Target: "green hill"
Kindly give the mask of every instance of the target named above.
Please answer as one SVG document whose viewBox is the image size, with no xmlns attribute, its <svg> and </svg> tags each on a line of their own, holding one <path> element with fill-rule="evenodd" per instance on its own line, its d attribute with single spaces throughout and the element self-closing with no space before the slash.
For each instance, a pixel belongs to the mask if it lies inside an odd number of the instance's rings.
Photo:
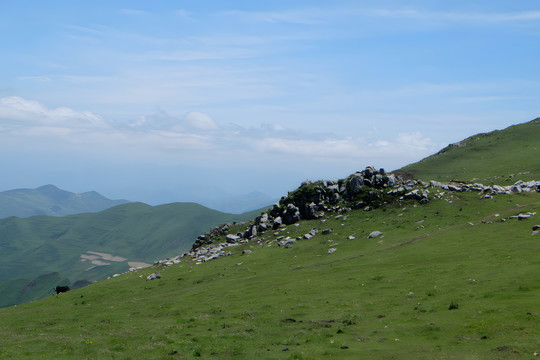
<svg viewBox="0 0 540 360">
<path fill-rule="evenodd" d="M 27 218 L 12 217 L 0 220 L 0 290 L 0 306 L 7 306 L 49 295 L 53 288 L 49 286 L 38 286 L 45 281 L 44 275 L 55 274 L 61 284 L 73 285 L 77 282 L 84 284 L 105 278 L 114 274 L 124 272 L 137 263 L 152 263 L 156 260 L 176 255 L 189 249 L 196 238 L 210 227 L 225 222 L 241 221 L 254 216 L 250 213 L 242 215 L 225 214 L 194 203 L 175 203 L 153 207 L 142 203 L 131 203 L 114 207 L 98 213 L 77 214 L 64 217 L 39 216 Z"/>
<path fill-rule="evenodd" d="M 46 185 L 35 189 L 18 189 L 0 192 L 0 219 L 12 216 L 25 217 L 40 215 L 59 216 L 63 216 L 80 213 L 98 212 L 117 205 L 128 203 L 128 200 L 111 200 L 94 191 L 78 194 L 62 190 L 52 185 Z"/>
<path fill-rule="evenodd" d="M 395 172 L 405 177 L 426 180 L 435 180 L 448 181 L 452 180 L 472 182 L 477 181 L 487 183 L 500 184 L 518 179 L 527 180 L 540 179 L 540 135 L 540 117 L 529 122 L 509 127 L 505 129 L 475 135 L 457 143 L 450 145 L 439 152 L 416 163 L 408 165 Z"/>
<path fill-rule="evenodd" d="M 280 204 L 248 224 L 238 224 L 228 229 L 228 235 L 219 233 L 200 239 L 180 263 L 169 266 L 159 265 L 125 274 L 72 291 L 20 306 L 0 309 L 0 358 L 84 359 L 192 359 L 512 359 L 532 359 L 540 353 L 540 311 L 538 307 L 540 262 L 537 255 L 540 245 L 540 183 L 519 184 L 521 191 L 505 194 L 493 187 L 469 186 L 465 184 L 431 184 L 415 181 L 401 182 L 393 176 L 370 168 L 341 180 L 308 182 L 284 197 Z M 452 179 L 478 178 L 487 179 L 493 176 L 488 167 L 483 172 L 466 166 L 472 173 L 446 174 Z M 501 134 L 499 141 L 508 142 L 508 137 L 527 123 Z M 505 175 L 522 172 L 515 163 L 513 168 L 503 169 Z M 147 275 L 160 272 L 160 278 L 149 281 Z M 464 163 L 472 163 L 469 157 L 462 157 Z"/>
</svg>

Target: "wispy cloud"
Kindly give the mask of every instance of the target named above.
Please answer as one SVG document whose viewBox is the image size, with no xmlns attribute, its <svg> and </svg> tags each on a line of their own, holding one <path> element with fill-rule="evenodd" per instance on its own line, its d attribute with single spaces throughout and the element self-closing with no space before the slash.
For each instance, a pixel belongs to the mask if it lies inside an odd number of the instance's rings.
<svg viewBox="0 0 540 360">
<path fill-rule="evenodd" d="M 252 22 L 280 23 L 299 24 L 306 24 L 313 25 L 323 23 L 327 14 L 329 13 L 322 9 L 312 8 L 306 8 L 302 9 L 298 9 L 277 11 L 252 11 L 234 10 L 226 11 L 220 14 L 221 15 L 229 16 Z"/>
<path fill-rule="evenodd" d="M 40 76 L 21 76 L 17 77 L 17 79 L 25 81 L 45 82 L 47 82 L 51 81 L 51 77 L 42 75 L 38 75 Z"/>
<path fill-rule="evenodd" d="M 452 22 L 479 23 L 493 23 L 510 22 L 533 21 L 540 20 L 540 11 L 511 12 L 507 13 L 493 12 L 467 12 L 445 11 L 432 11 L 420 9 L 372 9 L 374 10 L 363 11 L 359 12 L 367 15 L 384 18 L 403 19 L 438 21 Z"/>
<path fill-rule="evenodd" d="M 26 127 L 31 128 L 35 126 L 46 127 L 59 127 L 74 128 L 99 129 L 108 128 L 109 126 L 103 118 L 88 111 L 76 111 L 66 107 L 59 107 L 54 109 L 50 109 L 43 105 L 37 102 L 28 100 L 15 96 L 0 98 L 0 118 L 2 119 L 14 121 L 17 127 Z"/>
<path fill-rule="evenodd" d="M 66 28 L 75 32 L 82 33 L 89 35 L 102 36 L 106 34 L 103 30 L 99 30 L 95 28 L 90 28 L 90 27 L 71 24 L 66 24 L 65 27 Z"/>
<path fill-rule="evenodd" d="M 40 103 L 17 97 L 0 97 L 0 119 L 2 123 L 0 130 L 0 139 L 17 138 L 22 147 L 36 141 L 47 144 L 52 148 L 73 144 L 78 151 L 109 151 L 109 157 L 128 153 L 132 156 L 148 157 L 154 154 L 171 159 L 188 154 L 194 158 L 215 162 L 219 156 L 227 157 L 234 156 L 254 161 L 261 157 L 269 159 L 273 156 L 283 157 L 305 161 L 344 162 L 370 161 L 369 157 L 382 158 L 404 158 L 409 159 L 434 152 L 435 144 L 429 139 L 424 137 L 419 133 L 404 133 L 393 139 L 341 138 L 333 134 L 312 133 L 289 129 L 279 123 L 263 124 L 247 128 L 237 125 L 222 126 L 208 114 L 198 111 L 191 111 L 180 117 L 172 116 L 165 113 L 147 116 L 128 127 L 121 127 L 111 124 L 98 115 L 85 111 L 79 111 L 63 107 L 50 109 Z"/>
<path fill-rule="evenodd" d="M 474 24 L 499 23 L 526 22 L 540 20 L 540 11 L 535 10 L 518 12 L 500 12 L 494 11 L 474 12 L 446 10 L 431 10 L 424 8 L 419 8 L 400 6 L 386 8 L 374 6 L 355 5 L 344 7 L 338 4 L 329 6 L 297 8 L 278 11 L 244 11 L 236 10 L 223 12 L 222 15 L 234 17 L 249 22 L 259 22 L 275 24 L 285 23 L 303 25 L 317 25 L 348 21 L 360 18 L 373 18 L 424 21 L 431 23 L 436 22 L 454 22 Z"/>
</svg>

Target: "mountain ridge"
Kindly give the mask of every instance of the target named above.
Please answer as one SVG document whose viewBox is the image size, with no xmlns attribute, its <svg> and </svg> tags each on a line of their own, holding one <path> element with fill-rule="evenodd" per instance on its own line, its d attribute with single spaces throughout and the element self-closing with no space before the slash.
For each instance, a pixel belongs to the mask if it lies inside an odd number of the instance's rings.
<svg viewBox="0 0 540 360">
<path fill-rule="evenodd" d="M 540 162 L 536 160 L 540 157 L 540 146 L 537 141 L 540 137 L 540 118 L 536 118 L 530 121 L 508 127 L 504 129 L 476 134 L 458 142 L 451 144 L 432 155 L 393 171 L 396 175 L 400 175 L 407 179 L 414 178 L 426 181 L 433 180 L 444 181 L 457 180 L 470 182 L 478 180 L 488 183 L 495 183 L 499 184 L 511 181 L 518 173 L 523 181 L 540 179 Z"/>
<path fill-rule="evenodd" d="M 119 200 L 112 200 L 107 198 L 95 191 L 90 191 L 82 193 L 75 193 L 60 189 L 54 185 L 49 184 L 33 189 L 21 188 L 0 192 L 0 219 L 15 216 L 23 218 L 42 215 L 53 216 L 63 216 L 81 213 L 85 213 L 98 212 L 117 205 L 128 203 L 131 201 L 121 199 Z"/>
</svg>

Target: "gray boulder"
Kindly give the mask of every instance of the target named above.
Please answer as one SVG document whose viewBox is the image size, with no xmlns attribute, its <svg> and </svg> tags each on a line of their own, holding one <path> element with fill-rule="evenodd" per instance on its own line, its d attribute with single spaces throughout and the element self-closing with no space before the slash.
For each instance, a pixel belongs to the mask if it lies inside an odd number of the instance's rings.
<svg viewBox="0 0 540 360">
<path fill-rule="evenodd" d="M 287 225 L 293 224 L 299 221 L 300 219 L 300 213 L 299 208 L 295 206 L 292 204 L 288 204 L 286 209 L 283 214 L 282 217 L 283 222 Z"/>
<path fill-rule="evenodd" d="M 161 278 L 161 274 L 159 272 L 155 272 L 157 273 L 154 273 L 148 276 L 146 280 L 149 281 L 156 279 L 157 279 Z"/>
<path fill-rule="evenodd" d="M 273 222 L 272 228 L 274 229 L 272 230 L 275 230 L 279 228 L 283 223 L 283 222 L 281 217 L 276 217 Z"/>
<path fill-rule="evenodd" d="M 384 234 L 380 231 L 374 231 L 372 232 L 368 235 L 368 238 L 375 238 L 380 236 Z"/>
<path fill-rule="evenodd" d="M 229 243 L 235 243 L 241 239 L 241 237 L 236 235 L 231 234 L 227 234 L 229 235 L 226 235 L 226 242 Z"/>
</svg>

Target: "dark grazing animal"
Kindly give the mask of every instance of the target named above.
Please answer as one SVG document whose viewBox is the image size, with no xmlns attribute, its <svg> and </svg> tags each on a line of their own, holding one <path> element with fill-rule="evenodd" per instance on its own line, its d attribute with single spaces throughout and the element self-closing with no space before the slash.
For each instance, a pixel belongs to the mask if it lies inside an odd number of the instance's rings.
<svg viewBox="0 0 540 360">
<path fill-rule="evenodd" d="M 54 289 L 58 295 L 60 293 L 69 291 L 71 289 L 67 286 L 56 286 Z"/>
</svg>

